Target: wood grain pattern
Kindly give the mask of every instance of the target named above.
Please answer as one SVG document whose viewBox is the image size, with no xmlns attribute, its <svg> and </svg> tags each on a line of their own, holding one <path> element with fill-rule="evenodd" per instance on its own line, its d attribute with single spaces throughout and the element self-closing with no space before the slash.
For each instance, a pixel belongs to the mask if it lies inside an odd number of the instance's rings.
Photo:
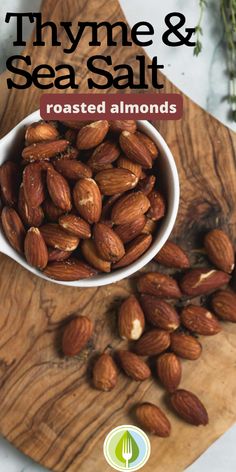
<svg viewBox="0 0 236 472">
<path fill-rule="evenodd" d="M 108 346 L 114 349 L 123 345 L 116 333 L 116 309 L 121 299 L 125 298 L 135 285 L 133 279 L 103 288 L 85 290 L 58 286 L 36 278 L 5 256 L 1 256 L 0 292 L 1 308 L 0 331 L 0 431 L 10 441 L 27 454 L 50 469 L 59 472 L 89 472 L 100 470 L 107 471 L 111 470 L 103 458 L 102 447 L 105 435 L 112 427 L 134 421 L 129 412 L 132 405 L 141 400 L 148 400 L 163 406 L 173 424 L 173 433 L 168 440 L 151 437 L 152 455 L 144 471 L 176 472 L 181 471 L 201 454 L 214 440 L 230 427 L 236 419 L 235 401 L 236 389 L 235 363 L 236 353 L 236 328 L 226 324 L 225 332 L 205 341 L 203 355 L 196 363 L 184 362 L 184 374 L 183 387 L 192 390 L 201 397 L 209 410 L 210 424 L 205 428 L 196 428 L 186 425 L 167 409 L 164 392 L 156 381 L 146 381 L 141 384 L 132 382 L 120 373 L 117 389 L 110 393 L 100 393 L 90 386 L 90 371 L 94 356 Z M 184 246 L 199 245 L 199 234 L 217 223 L 226 228 L 235 240 L 236 234 L 236 219 L 235 204 L 236 198 L 235 160 L 236 138 L 234 134 L 184 96 L 184 117 L 181 121 L 155 123 L 171 148 L 176 159 L 181 182 L 181 204 L 174 235 Z M 57 0 L 46 0 L 42 7 L 45 19 L 71 21 L 96 21 L 107 20 L 113 22 L 123 18 L 118 2 L 101 0 Z M 60 341 L 63 325 L 74 313 L 87 315 L 95 321 L 95 334 L 87 350 L 77 358 L 66 360 L 60 353 Z M 40 91 L 33 87 L 24 91 L 6 90 L 4 73 L 1 78 L 3 99 L 0 106 L 1 124 L 1 136 L 25 116 L 39 107 Z M 80 91 L 86 92 L 85 64 L 88 52 L 86 45 L 89 38 L 85 36 L 78 51 L 65 58 L 60 47 L 33 48 L 30 43 L 25 50 L 32 58 L 33 66 L 45 62 L 52 64 L 71 62 L 76 69 L 80 80 Z M 104 54 L 112 54 L 114 64 L 124 61 L 133 63 L 133 56 L 141 52 L 138 48 L 108 48 L 103 44 Z M 176 92 L 176 88 L 164 77 L 165 92 Z"/>
</svg>

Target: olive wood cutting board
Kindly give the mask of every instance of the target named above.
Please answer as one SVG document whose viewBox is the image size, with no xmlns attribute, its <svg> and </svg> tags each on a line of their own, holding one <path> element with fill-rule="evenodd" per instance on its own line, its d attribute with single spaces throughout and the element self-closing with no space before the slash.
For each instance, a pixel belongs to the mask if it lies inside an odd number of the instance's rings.
<svg viewBox="0 0 236 472">
<path fill-rule="evenodd" d="M 103 457 L 102 448 L 105 436 L 115 426 L 134 422 L 128 411 L 135 403 L 145 400 L 159 404 L 167 412 L 172 424 L 172 435 L 168 440 L 151 436 L 152 453 L 149 461 L 144 468 L 145 472 L 178 472 L 187 467 L 236 421 L 236 326 L 226 324 L 224 333 L 203 340 L 203 354 L 197 362 L 183 362 L 183 387 L 193 391 L 202 399 L 208 410 L 211 423 L 206 427 L 193 428 L 180 420 L 167 408 L 164 391 L 156 380 L 134 383 L 120 373 L 117 387 L 110 393 L 102 393 L 92 388 L 90 382 L 90 370 L 94 355 L 109 345 L 114 349 L 123 345 L 116 333 L 116 311 L 121 299 L 125 298 L 135 286 L 135 278 L 102 288 L 81 289 L 64 287 L 44 281 L 32 275 L 6 256 L 1 256 L 0 293 L 0 431 L 11 443 L 41 464 L 54 471 L 87 472 L 112 470 Z M 208 228 L 212 228 L 217 224 L 226 229 L 232 237 L 236 239 L 236 172 L 235 165 L 236 135 L 186 97 L 184 96 L 184 115 L 181 121 L 154 123 L 169 144 L 177 163 L 181 185 L 181 200 L 179 213 L 173 236 L 185 247 L 191 248 L 194 244 L 201 246 L 199 235 Z M 41 7 L 45 18 L 56 21 L 110 21 L 125 20 L 117 0 L 46 0 Z M 22 91 L 7 90 L 3 73 L 1 91 L 1 135 L 3 135 L 25 116 L 39 107 L 40 90 L 33 87 Z M 60 341 L 63 326 L 73 314 L 89 315 L 95 322 L 95 334 L 87 350 L 79 358 L 64 359 L 60 351 Z M 31 56 L 33 65 L 47 62 L 54 65 L 70 61 L 80 76 L 80 92 L 86 92 L 86 77 L 84 73 L 88 50 L 87 45 L 88 37 L 84 37 L 80 49 L 66 58 L 60 47 L 33 47 L 30 43 L 23 51 Z M 114 65 L 121 62 L 134 64 L 133 57 L 143 52 L 138 47 L 126 48 L 108 48 L 104 43 L 104 55 L 112 55 Z M 165 92 L 179 92 L 176 88 L 164 77 Z M 89 54 L 97 53 L 90 48 Z"/>
</svg>

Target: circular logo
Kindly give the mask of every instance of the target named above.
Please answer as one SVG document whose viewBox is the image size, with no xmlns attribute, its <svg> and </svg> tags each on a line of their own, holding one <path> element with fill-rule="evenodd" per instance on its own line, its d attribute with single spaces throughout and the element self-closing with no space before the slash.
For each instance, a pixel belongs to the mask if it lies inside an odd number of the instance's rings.
<svg viewBox="0 0 236 472">
<path fill-rule="evenodd" d="M 123 425 L 113 429 L 105 438 L 103 449 L 106 460 L 111 467 L 118 471 L 135 471 L 143 467 L 149 459 L 150 453 L 150 442 L 147 436 L 140 428 L 130 425 Z"/>
</svg>

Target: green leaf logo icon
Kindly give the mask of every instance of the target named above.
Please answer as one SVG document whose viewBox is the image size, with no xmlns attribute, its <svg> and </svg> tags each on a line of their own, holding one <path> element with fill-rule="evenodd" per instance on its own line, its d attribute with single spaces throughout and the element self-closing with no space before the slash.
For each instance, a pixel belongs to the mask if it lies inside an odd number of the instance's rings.
<svg viewBox="0 0 236 472">
<path fill-rule="evenodd" d="M 127 463 L 126 455 L 128 454 L 129 457 L 128 462 L 129 464 L 133 462 L 138 458 L 139 454 L 139 448 L 136 442 L 133 437 L 129 432 L 130 431 L 125 431 L 125 432 L 122 436 L 118 442 L 115 450 L 115 454 L 118 460 L 125 464 Z"/>
</svg>

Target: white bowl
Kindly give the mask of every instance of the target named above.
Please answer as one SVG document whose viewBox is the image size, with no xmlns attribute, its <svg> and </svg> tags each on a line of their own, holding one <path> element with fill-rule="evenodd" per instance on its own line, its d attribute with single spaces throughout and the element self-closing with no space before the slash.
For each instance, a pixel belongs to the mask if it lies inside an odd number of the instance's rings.
<svg viewBox="0 0 236 472">
<path fill-rule="evenodd" d="M 0 235 L 0 251 L 13 259 L 34 274 L 46 280 L 59 284 L 77 287 L 93 287 L 105 285 L 119 281 L 133 274 L 145 266 L 157 254 L 169 237 L 174 225 L 178 211 L 179 201 L 179 180 L 174 158 L 167 144 L 164 139 L 160 134 L 148 121 L 140 120 L 138 123 L 138 129 L 148 135 L 156 144 L 160 152 L 159 161 L 159 168 L 164 184 L 167 202 L 167 212 L 161 223 L 157 234 L 148 250 L 137 260 L 128 266 L 107 274 L 102 273 L 92 278 L 69 282 L 57 281 L 46 276 L 41 272 L 28 264 L 25 259 L 12 248 L 1 230 Z M 21 149 L 24 137 L 25 127 L 32 123 L 41 119 L 39 109 L 23 120 L 3 138 L 0 141 L 0 165 Z"/>
</svg>

